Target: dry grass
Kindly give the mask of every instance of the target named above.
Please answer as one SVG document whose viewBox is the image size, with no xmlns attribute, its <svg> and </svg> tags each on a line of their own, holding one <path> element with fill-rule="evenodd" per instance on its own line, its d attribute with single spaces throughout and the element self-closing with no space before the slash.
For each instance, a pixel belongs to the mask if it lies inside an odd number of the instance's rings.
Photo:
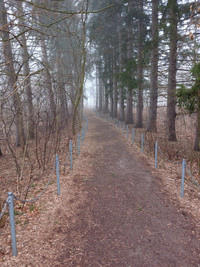
<svg viewBox="0 0 200 267">
<path fill-rule="evenodd" d="M 77 158 L 77 149 L 74 152 L 75 165 L 73 173 L 69 171 L 69 167 L 65 171 L 61 166 L 61 198 L 56 195 L 56 184 L 54 175 L 54 182 L 49 186 L 48 190 L 44 195 L 41 200 L 33 204 L 25 205 L 22 210 L 21 203 L 16 202 L 15 208 L 16 212 L 16 227 L 19 253 L 17 258 L 11 258 L 11 245 L 8 215 L 5 218 L 5 227 L 0 230 L 0 237 L 1 241 L 0 250 L 0 266 L 45 266 L 45 262 L 50 262 L 56 254 L 63 249 L 64 243 L 60 239 L 62 235 L 61 232 L 60 220 L 65 221 L 65 228 L 69 223 L 72 224 L 76 216 L 78 206 L 86 197 L 77 186 L 76 180 L 83 180 L 91 176 L 95 170 L 90 168 L 88 160 L 97 148 L 90 145 L 90 138 L 94 137 L 88 131 L 87 141 L 81 157 Z M 199 190 L 188 182 L 185 185 L 185 195 L 183 200 L 180 196 L 181 170 L 175 165 L 169 163 L 160 157 L 158 163 L 158 169 L 154 169 L 154 160 L 153 156 L 154 146 L 154 141 L 158 139 L 160 146 L 167 157 L 173 160 L 180 160 L 183 156 L 187 159 L 188 164 L 196 179 L 199 179 L 196 175 L 198 171 L 197 162 L 199 158 L 199 154 L 193 152 L 192 146 L 194 135 L 194 128 L 195 118 L 191 118 L 187 115 L 177 118 L 178 142 L 175 144 L 166 141 L 166 134 L 163 121 L 166 112 L 160 108 L 159 110 L 158 135 L 152 134 L 147 134 L 145 138 L 146 142 L 145 152 L 143 155 L 140 149 L 135 146 L 130 146 L 130 150 L 137 149 L 139 157 L 150 166 L 152 172 L 163 184 L 163 191 L 167 192 L 171 200 L 178 201 L 180 205 L 186 209 L 195 216 L 199 224 L 200 220 L 200 211 L 199 206 L 200 194 Z M 10 155 L 4 151 L 4 155 L 0 160 L 0 166 L 1 174 L 0 185 L 3 193 L 1 198 L 5 200 L 8 191 L 16 192 L 17 189 L 15 168 Z M 28 198 L 36 196 L 43 188 L 48 179 L 52 166 L 51 160 L 46 171 L 34 170 L 35 179 L 31 185 L 29 192 Z M 60 145 L 60 149 L 59 153 L 61 162 L 65 162 L 69 139 L 63 138 Z M 136 139 L 138 144 L 140 144 L 140 133 L 144 131 L 143 129 L 136 129 Z M 27 183 L 26 174 L 22 182 Z M 54 233 L 52 237 L 48 233 Z M 36 265 L 30 265 L 30 262 L 34 263 Z M 45 258 L 46 251 L 49 251 Z M 130 145 L 130 135 L 128 142 Z M 42 240 L 46 240 L 44 245 Z M 62 133 L 64 137 L 66 133 Z M 22 189 L 22 197 L 24 191 Z M 37 260 L 34 256 L 37 255 Z"/>
</svg>

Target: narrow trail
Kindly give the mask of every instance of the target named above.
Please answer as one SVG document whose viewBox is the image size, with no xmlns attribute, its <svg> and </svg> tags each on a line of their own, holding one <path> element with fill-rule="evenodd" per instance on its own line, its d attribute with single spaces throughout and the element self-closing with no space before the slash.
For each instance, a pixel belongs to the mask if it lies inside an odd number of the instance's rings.
<svg viewBox="0 0 200 267">
<path fill-rule="evenodd" d="M 69 178 L 70 183 L 66 185 L 61 184 L 61 197 L 56 199 L 56 203 L 38 219 L 41 227 L 37 226 L 32 239 L 24 241 L 26 234 L 25 230 L 20 241 L 21 246 L 19 255 L 16 259 L 12 259 L 7 266 L 37 266 L 96 267 L 100 266 L 121 267 L 166 267 L 185 267 L 200 266 L 200 237 L 195 225 L 193 217 L 172 203 L 168 196 L 163 193 L 162 184 L 157 177 L 151 174 L 149 167 L 142 161 L 137 148 L 131 147 L 124 140 L 119 131 L 107 122 L 89 113 L 89 128 L 85 142 L 80 155 L 75 164 L 73 172 Z M 41 249 L 33 248 L 36 242 Z M 63 176 L 61 182 L 67 178 Z"/>
<path fill-rule="evenodd" d="M 107 122 L 93 116 L 89 117 L 91 128 L 89 144 L 96 147 L 95 153 L 91 154 L 88 159 L 93 161 L 94 174 L 84 182 L 77 180 L 77 184 L 81 183 L 82 190 L 87 193 L 87 197 L 85 201 L 79 208 L 79 213 L 77 214 L 76 223 L 70 232 L 71 236 L 67 235 L 65 240 L 66 244 L 66 250 L 56 259 L 63 266 L 89 266 L 93 267 L 100 266 L 126 267 L 159 266 L 183 266 L 187 267 L 192 266 L 200 266 L 200 243 L 191 217 L 179 211 L 162 192 L 159 184 L 154 177 L 143 163 L 139 161 L 136 152 L 130 153 L 127 145 L 121 138 L 120 134 Z M 73 241 L 73 235 L 79 236 L 80 241 L 74 245 L 74 251 L 69 255 L 68 245 L 70 237 Z M 72 244 L 70 240 L 70 248 Z"/>
</svg>

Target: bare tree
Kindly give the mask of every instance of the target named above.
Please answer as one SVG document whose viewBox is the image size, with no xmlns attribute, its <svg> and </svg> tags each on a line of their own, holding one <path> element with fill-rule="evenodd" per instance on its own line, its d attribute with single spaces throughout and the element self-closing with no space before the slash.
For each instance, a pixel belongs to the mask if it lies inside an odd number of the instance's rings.
<svg viewBox="0 0 200 267">
<path fill-rule="evenodd" d="M 21 34 L 21 46 L 23 65 L 24 82 L 23 84 L 26 91 L 27 98 L 28 114 L 28 133 L 30 138 L 34 138 L 34 123 L 35 125 L 34 118 L 34 113 L 33 100 L 31 83 L 30 74 L 29 60 L 30 58 L 28 51 L 25 33 L 26 31 L 26 25 L 23 24 L 25 23 L 23 19 L 24 17 L 24 13 L 22 3 L 21 1 L 17 1 L 18 12 L 19 22 L 19 27 Z"/>
<path fill-rule="evenodd" d="M 25 144 L 24 135 L 23 118 L 23 114 L 22 105 L 19 92 L 18 93 L 17 80 L 17 76 L 15 72 L 14 66 L 14 62 L 13 58 L 11 45 L 10 41 L 9 26 L 7 18 L 7 13 L 5 7 L 4 1 L 0 1 L 0 22 L 1 32 L 0 32 L 3 44 L 2 45 L 3 49 L 3 53 L 5 61 L 5 71 L 8 78 L 8 83 L 11 95 L 12 95 L 14 109 L 15 133 L 15 142 L 17 146 L 21 146 L 23 149 Z"/>
</svg>

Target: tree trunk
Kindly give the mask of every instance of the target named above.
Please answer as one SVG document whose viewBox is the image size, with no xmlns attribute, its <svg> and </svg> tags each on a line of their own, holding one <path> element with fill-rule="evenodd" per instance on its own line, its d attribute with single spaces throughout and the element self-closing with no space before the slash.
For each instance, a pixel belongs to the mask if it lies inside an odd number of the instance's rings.
<svg viewBox="0 0 200 267">
<path fill-rule="evenodd" d="M 103 110 L 103 89 L 102 78 L 100 76 L 101 76 L 100 69 L 98 73 L 99 74 L 99 112 L 102 112 Z"/>
<path fill-rule="evenodd" d="M 10 90 L 10 92 L 14 92 L 12 94 L 13 103 L 15 112 L 15 116 L 14 120 L 15 124 L 15 142 L 17 146 L 21 146 L 24 150 L 25 141 L 24 137 L 23 118 L 23 113 L 21 101 L 20 96 L 18 92 L 16 82 L 17 82 L 17 78 L 14 67 L 12 51 L 10 40 L 9 31 L 9 25 L 7 19 L 7 15 L 4 3 L 4 1 L 0 1 L 0 20 L 1 34 L 3 45 L 2 43 L 3 49 L 3 53 L 6 65 L 5 70 L 6 68 L 6 73 L 8 77 L 8 83 Z"/>
<path fill-rule="evenodd" d="M 175 126 L 176 112 L 176 99 L 175 95 L 176 87 L 176 77 L 177 49 L 177 11 L 178 7 L 177 4 L 177 0 L 168 0 L 169 7 L 170 13 L 170 52 L 169 65 L 168 86 L 168 90 L 167 95 L 168 99 L 167 104 L 167 118 L 168 136 L 168 140 L 171 141 L 177 141 L 176 134 Z"/>
<path fill-rule="evenodd" d="M 133 124 L 133 94 L 132 90 L 128 90 L 127 95 L 127 104 L 126 119 L 126 123 L 129 124 Z"/>
<path fill-rule="evenodd" d="M 139 83 L 138 87 L 137 100 L 137 108 L 136 123 L 135 127 L 138 128 L 142 128 L 143 126 L 143 38 L 143 23 L 142 19 L 143 9 L 143 0 L 139 0 L 139 11 L 138 28 L 138 77 Z"/>
<path fill-rule="evenodd" d="M 98 111 L 99 103 L 99 97 L 98 84 L 98 69 L 96 64 L 96 108 Z"/>
<path fill-rule="evenodd" d="M 82 27 L 81 46 L 80 66 L 80 75 L 77 93 L 76 103 L 75 104 L 74 111 L 72 119 L 72 132 L 74 136 L 76 132 L 76 119 L 77 115 L 81 116 L 82 119 L 82 114 L 79 114 L 77 113 L 79 105 L 80 105 L 82 101 L 83 104 L 84 88 L 85 77 L 86 59 L 86 28 L 87 14 L 82 13 L 81 15 Z M 82 106 L 83 108 L 83 105 Z M 82 112 L 82 109 L 81 110 Z"/>
<path fill-rule="evenodd" d="M 147 128 L 148 131 L 152 131 L 156 132 L 157 130 L 156 124 L 157 118 L 157 110 L 158 90 L 158 58 L 159 60 L 158 51 L 158 5 L 159 1 L 158 0 L 154 0 L 152 3 L 152 27 L 151 25 L 152 31 L 152 40 L 151 61 L 151 66 L 150 87 L 150 106 L 148 123 Z"/>
<path fill-rule="evenodd" d="M 195 141 L 194 145 L 194 149 L 195 151 L 199 151 L 200 149 L 200 87 L 198 90 L 198 106 L 197 115 L 196 130 Z"/>
<path fill-rule="evenodd" d="M 115 52 L 113 49 L 113 117 L 117 118 L 118 115 L 117 114 L 118 97 L 117 83 L 116 74 L 117 70 L 116 72 L 116 59 Z"/>
<path fill-rule="evenodd" d="M 129 84 L 127 95 L 127 101 L 126 118 L 126 123 L 129 124 L 133 124 L 133 89 Z M 128 27 L 128 36 L 127 53 L 127 61 L 131 61 L 133 58 L 133 19 L 131 16 L 130 21 Z M 133 7 L 133 2 L 129 2 L 128 5 L 128 12 L 131 12 L 131 10 Z M 133 73 L 130 74 L 133 75 Z"/>
<path fill-rule="evenodd" d="M 111 86 L 110 101 L 110 108 L 111 116 L 114 117 L 113 114 L 114 103 L 113 96 L 113 84 L 112 77 L 110 77 L 110 79 L 112 82 L 111 81 Z"/>
<path fill-rule="evenodd" d="M 62 54 L 58 44 L 56 48 L 57 50 L 57 70 L 58 88 L 59 108 L 59 110 L 60 126 L 63 127 L 67 121 L 68 117 L 68 108 L 66 96 L 64 78 L 63 69 L 62 58 Z"/>
<path fill-rule="evenodd" d="M 109 103 L 108 98 L 108 94 L 105 89 L 105 105 L 104 112 L 107 114 L 109 112 L 108 105 L 108 101 Z"/>
<path fill-rule="evenodd" d="M 42 36 L 40 42 L 41 45 L 42 55 L 42 57 L 43 63 L 45 67 L 45 73 L 46 87 L 48 96 L 50 103 L 50 109 L 54 119 L 56 118 L 56 106 L 54 98 L 54 94 L 52 88 L 53 88 L 52 84 L 52 80 L 49 68 L 48 58 L 47 54 L 47 50 L 45 41 Z"/>
<path fill-rule="evenodd" d="M 26 91 L 27 98 L 28 114 L 28 133 L 30 139 L 34 138 L 34 130 L 35 126 L 34 117 L 34 112 L 32 94 L 31 81 L 30 76 L 29 59 L 29 55 L 27 47 L 26 39 L 25 34 L 22 34 L 21 37 L 21 41 L 22 45 L 21 47 L 23 63 L 23 74 L 25 79 L 24 83 L 24 87 Z M 17 1 L 19 17 L 24 17 L 22 2 L 18 1 Z M 25 27 L 22 26 L 24 22 L 22 19 L 19 19 L 19 28 L 21 32 L 25 31 Z"/>
<path fill-rule="evenodd" d="M 118 32 L 119 48 L 119 72 L 122 73 L 123 71 L 123 58 L 122 41 L 122 27 L 121 14 L 119 14 L 118 17 Z M 120 108 L 120 120 L 123 121 L 125 120 L 124 102 L 124 88 L 122 87 L 121 86 L 119 92 Z"/>
</svg>

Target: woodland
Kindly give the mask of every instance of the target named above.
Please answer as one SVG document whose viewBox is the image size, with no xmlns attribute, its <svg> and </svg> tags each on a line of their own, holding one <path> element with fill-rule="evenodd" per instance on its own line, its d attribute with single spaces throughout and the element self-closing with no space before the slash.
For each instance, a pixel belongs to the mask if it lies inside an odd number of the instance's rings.
<svg viewBox="0 0 200 267">
<path fill-rule="evenodd" d="M 198 1 L 186 0 L 103 0 L 99 1 L 91 0 L 1 0 L 0 5 L 0 121 L 0 198 L 4 198 L 9 189 L 26 199 L 36 183 L 40 182 L 44 174 L 49 172 L 56 153 L 61 153 L 69 144 L 69 140 L 76 139 L 77 134 L 81 127 L 86 91 L 86 79 L 95 80 L 96 85 L 93 89 L 96 99 L 96 109 L 145 132 L 150 143 L 157 138 L 162 142 L 163 148 L 171 159 L 176 159 L 180 154 L 189 160 L 191 168 L 199 178 L 200 168 L 200 76 L 200 5 Z"/>
</svg>

